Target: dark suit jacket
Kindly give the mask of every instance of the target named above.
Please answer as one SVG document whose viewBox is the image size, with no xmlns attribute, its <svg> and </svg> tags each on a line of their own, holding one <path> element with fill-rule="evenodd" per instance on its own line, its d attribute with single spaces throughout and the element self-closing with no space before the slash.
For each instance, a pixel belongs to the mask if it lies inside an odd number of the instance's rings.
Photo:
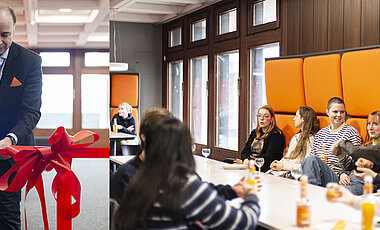
<svg viewBox="0 0 380 230">
<path fill-rule="evenodd" d="M 41 105 L 42 79 L 41 59 L 39 55 L 13 42 L 9 49 L 8 57 L 6 61 L 0 83 L 0 140 L 4 138 L 8 133 L 14 133 L 18 139 L 17 145 L 35 145 L 33 130 L 39 120 L 41 115 L 40 110 Z M 11 86 L 13 80 L 16 79 L 22 84 L 18 86 Z"/>
</svg>

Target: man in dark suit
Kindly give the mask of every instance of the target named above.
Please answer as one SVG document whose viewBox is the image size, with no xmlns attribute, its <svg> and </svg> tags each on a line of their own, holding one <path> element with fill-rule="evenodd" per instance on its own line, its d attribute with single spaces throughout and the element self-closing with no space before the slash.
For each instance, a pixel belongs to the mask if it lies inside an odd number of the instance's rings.
<svg viewBox="0 0 380 230">
<path fill-rule="evenodd" d="M 35 53 L 13 42 L 13 35 L 15 30 L 16 18 L 14 10 L 6 4 L 0 3 L 0 96 L 0 150 L 10 145 L 35 145 L 33 130 L 40 118 L 42 83 L 41 58 Z M 10 192 L 0 191 L 0 230 L 21 229 L 20 210 L 20 205 L 21 195 L 20 191 L 16 192 Z M 15 164 L 14 159 L 8 159 L 0 154 L 0 177 Z"/>
</svg>

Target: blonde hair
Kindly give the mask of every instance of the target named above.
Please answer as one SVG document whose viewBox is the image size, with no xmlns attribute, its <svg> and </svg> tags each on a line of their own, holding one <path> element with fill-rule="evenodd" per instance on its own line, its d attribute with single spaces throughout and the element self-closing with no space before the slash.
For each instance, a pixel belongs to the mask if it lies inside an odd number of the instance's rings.
<svg viewBox="0 0 380 230">
<path fill-rule="evenodd" d="M 125 107 L 129 114 L 130 113 L 132 112 L 132 106 L 129 104 L 125 102 L 121 103 L 118 107 Z"/>
<path fill-rule="evenodd" d="M 380 110 L 377 110 L 373 112 L 368 115 L 367 122 L 365 123 L 376 121 L 380 126 Z M 368 126 L 366 125 L 366 135 L 365 137 L 364 144 L 365 146 L 373 144 L 372 143 L 372 139 L 369 135 L 368 132 Z"/>
</svg>

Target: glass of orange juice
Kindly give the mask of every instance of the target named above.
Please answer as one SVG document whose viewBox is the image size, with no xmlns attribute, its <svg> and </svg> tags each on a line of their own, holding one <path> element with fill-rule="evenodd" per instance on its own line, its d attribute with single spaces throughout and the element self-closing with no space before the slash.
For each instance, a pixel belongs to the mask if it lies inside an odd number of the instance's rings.
<svg viewBox="0 0 380 230">
<path fill-rule="evenodd" d="M 331 202 L 332 201 L 342 196 L 342 193 L 339 188 L 339 185 L 336 183 L 331 182 L 327 184 L 326 189 L 327 187 L 326 195 L 326 199 Z"/>
</svg>

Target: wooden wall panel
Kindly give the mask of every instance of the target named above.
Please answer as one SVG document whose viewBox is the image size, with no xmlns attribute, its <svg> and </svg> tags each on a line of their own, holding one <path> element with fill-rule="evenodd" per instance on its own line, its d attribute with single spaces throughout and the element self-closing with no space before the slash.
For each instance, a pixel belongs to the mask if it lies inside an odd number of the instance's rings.
<svg viewBox="0 0 380 230">
<path fill-rule="evenodd" d="M 290 0 L 292 1 L 287 1 L 288 6 L 287 7 L 287 25 L 283 25 L 287 27 L 287 39 L 284 45 L 288 46 L 287 47 L 287 53 L 283 55 L 288 55 L 299 54 L 300 52 L 300 0 Z"/>
<path fill-rule="evenodd" d="M 343 0 L 335 0 L 331 1 L 331 0 L 328 3 L 328 43 L 328 50 L 336 50 L 343 49 L 344 45 L 343 40 Z"/>
<path fill-rule="evenodd" d="M 301 54 L 305 54 L 314 52 L 314 16 L 314 0 L 302 0 L 300 6 L 300 17 L 301 15 L 300 24 L 300 52 Z M 320 0 L 315 0 L 318 1 Z"/>
<path fill-rule="evenodd" d="M 344 48 L 349 48 L 360 47 L 361 41 L 360 43 L 361 27 L 360 29 L 361 23 L 361 1 L 359 0 L 345 0 L 344 3 L 344 37 Z"/>
<path fill-rule="evenodd" d="M 314 52 L 318 52 L 327 51 L 328 49 L 328 26 L 327 21 L 328 23 L 328 0 L 315 0 L 314 3 Z"/>
<path fill-rule="evenodd" d="M 380 7 L 380 0 L 362 0 L 362 8 L 361 6 L 362 11 L 361 16 L 362 14 L 361 29 L 361 46 L 363 46 L 376 45 L 380 43 L 379 40 L 379 35 L 380 21 L 379 17 Z"/>
</svg>

